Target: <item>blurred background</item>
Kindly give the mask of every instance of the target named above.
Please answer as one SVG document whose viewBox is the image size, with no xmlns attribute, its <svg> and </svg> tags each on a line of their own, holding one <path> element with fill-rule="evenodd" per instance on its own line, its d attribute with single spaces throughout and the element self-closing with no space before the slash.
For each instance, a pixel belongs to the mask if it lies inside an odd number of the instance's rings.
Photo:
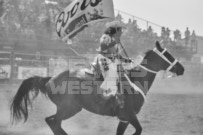
<svg viewBox="0 0 203 135">
<path fill-rule="evenodd" d="M 44 99 L 40 98 L 35 102 L 39 103 L 44 102 L 41 106 L 37 105 L 35 106 L 37 109 L 36 114 L 31 115 L 31 119 L 25 127 L 21 126 L 13 128 L 8 127 L 9 117 L 8 105 L 11 98 L 15 93 L 19 85 L 22 80 L 34 75 L 47 76 L 53 76 L 67 69 L 76 69 L 88 66 L 89 62 L 91 62 L 96 54 L 96 49 L 99 45 L 98 40 L 103 33 L 104 27 L 106 22 L 97 23 L 90 26 L 81 32 L 72 39 L 65 43 L 59 39 L 55 30 L 55 16 L 66 7 L 72 1 L 64 0 L 0 0 L 0 92 L 0 115 L 3 119 L 3 122 L 0 122 L 0 134 L 4 135 L 28 133 L 29 134 L 50 134 L 49 129 L 43 121 L 43 117 L 54 113 L 53 105 Z M 167 135 L 192 134 L 203 135 L 203 108 L 201 104 L 203 103 L 202 89 L 203 75 L 203 36 L 197 35 L 193 29 L 186 27 L 184 32 L 177 29 L 174 31 L 167 27 L 159 25 L 148 20 L 143 19 L 122 11 L 115 9 L 115 13 L 116 19 L 122 22 L 126 27 L 123 33 L 122 42 L 125 47 L 127 52 L 130 57 L 135 59 L 144 53 L 148 49 L 154 48 L 155 42 L 162 40 L 165 47 L 169 50 L 174 57 L 181 61 L 185 68 L 185 76 L 169 79 L 164 78 L 162 74 L 158 75 L 152 88 L 149 93 L 149 99 L 142 111 L 140 116 L 141 122 L 147 129 L 143 134 L 159 134 L 159 132 Z M 95 129 L 91 132 L 86 132 L 90 134 L 115 134 L 115 128 L 110 132 L 109 126 L 116 127 L 117 120 L 111 121 L 105 117 L 98 117 L 91 114 L 93 118 L 92 122 L 97 123 Z M 76 129 L 79 128 L 84 131 L 88 127 L 91 131 L 91 126 L 84 124 L 76 124 L 81 121 L 88 123 L 89 119 L 81 119 L 78 117 L 71 122 L 73 123 L 71 133 L 80 134 Z M 42 126 L 47 127 L 39 133 L 32 131 L 34 127 L 38 129 Z M 46 104 L 50 105 L 46 111 L 42 106 Z M 82 114 L 82 116 L 91 116 L 88 112 Z M 64 124 L 65 128 L 71 125 Z M 132 133 L 132 128 L 128 132 Z M 104 122 L 109 121 L 107 125 Z M 168 122 L 162 122 L 167 120 Z"/>
</svg>

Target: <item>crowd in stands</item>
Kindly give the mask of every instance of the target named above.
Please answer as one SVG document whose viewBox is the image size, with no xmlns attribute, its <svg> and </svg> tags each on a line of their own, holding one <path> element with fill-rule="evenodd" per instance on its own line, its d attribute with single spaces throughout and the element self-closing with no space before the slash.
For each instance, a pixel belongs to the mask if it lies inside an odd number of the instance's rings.
<svg viewBox="0 0 203 135">
<path fill-rule="evenodd" d="M 161 33 L 160 37 L 155 31 L 154 33 L 153 27 L 149 25 L 147 30 L 141 29 L 138 25 L 136 20 L 133 20 L 129 19 L 127 23 L 124 23 L 122 16 L 119 13 L 116 17 L 116 19 L 122 22 L 126 27 L 126 28 L 123 33 L 122 40 L 122 42 L 126 49 L 130 56 L 131 55 L 136 55 L 146 50 L 147 49 L 154 47 L 154 44 L 156 40 L 162 40 L 164 45 L 169 46 L 183 46 L 183 48 L 194 46 L 197 44 L 195 31 L 193 31 L 191 35 L 190 32 L 188 28 L 186 29 L 184 37 L 181 35 L 181 31 L 177 29 L 177 30 L 173 31 L 168 28 L 162 27 L 161 29 Z M 72 40 L 73 42 L 73 46 L 80 48 L 84 52 L 94 52 L 98 44 L 98 40 L 102 34 L 105 26 L 105 22 L 101 23 L 98 23 L 91 26 L 83 31 L 79 34 Z"/>
<path fill-rule="evenodd" d="M 164 45 L 169 46 L 174 45 L 178 45 L 187 47 L 190 46 L 194 46 L 197 44 L 195 31 L 193 31 L 191 35 L 188 27 L 186 30 L 183 39 L 181 33 L 178 29 L 174 31 L 164 27 L 160 28 L 161 32 L 160 37 L 155 31 L 154 33 L 153 27 L 149 25 L 147 29 L 142 29 L 137 25 L 137 20 L 129 19 L 127 23 L 123 21 L 122 15 L 118 13 L 116 19 L 122 22 L 126 26 L 126 30 L 124 30 L 122 38 L 122 42 L 126 49 L 129 55 L 136 55 L 147 50 L 149 48 L 154 47 L 155 40 L 163 40 Z M 53 40 L 61 40 L 57 36 L 56 32 L 55 32 L 53 15 L 55 11 L 50 7 L 45 11 L 48 16 L 41 19 L 41 21 L 35 24 L 30 24 L 35 27 L 27 26 L 26 25 L 27 29 L 22 29 L 15 24 L 12 24 L 9 32 L 6 27 L 1 27 L 0 35 L 5 36 L 5 32 L 11 40 L 11 36 L 13 33 L 17 33 L 17 36 L 22 35 L 21 40 L 26 38 L 30 38 L 38 40 L 48 39 Z M 99 22 L 92 25 L 85 29 L 73 38 L 69 45 L 73 47 L 80 53 L 95 53 L 95 51 L 98 46 L 98 40 L 102 34 L 105 26 L 105 22 Z M 175 36 L 170 36 L 173 34 Z M 13 36 L 16 37 L 16 35 Z"/>
<path fill-rule="evenodd" d="M 18 66 L 47 67 L 50 65 L 50 60 L 59 61 L 61 56 L 65 59 L 71 55 L 75 55 L 69 47 L 73 48 L 78 54 L 93 54 L 97 53 L 96 49 L 99 45 L 99 40 L 104 31 L 104 29 L 106 22 L 98 22 L 86 28 L 69 41 L 67 45 L 58 37 L 55 28 L 55 16 L 58 12 L 56 5 L 46 4 L 47 1 L 40 1 L 35 0 L 31 1 L 11 0 L 3 1 L 5 0 L 0 0 L 0 63 L 6 65 L 10 64 L 15 67 L 13 72 L 17 74 Z M 140 20 L 130 19 L 124 21 L 123 17 L 119 12 L 116 16 L 116 19 L 122 22 L 126 27 L 123 33 L 121 41 L 127 52 L 130 57 L 134 58 L 149 49 L 153 48 L 155 41 L 162 41 L 165 47 L 170 50 L 176 58 L 184 58 L 191 61 L 191 57 L 195 54 L 191 50 L 197 47 L 197 40 L 196 34 L 194 30 L 192 31 L 187 27 L 184 32 L 177 29 L 174 31 L 169 28 L 165 27 L 159 27 L 159 34 L 155 32 L 153 25 L 148 24 L 146 29 L 142 29 L 139 25 Z M 71 2 L 67 0 L 51 0 L 59 2 L 59 6 L 62 10 Z M 7 50 L 10 53 L 2 53 L 3 49 Z M 54 47 L 50 47 L 52 42 Z M 43 53 L 42 50 L 45 50 L 46 54 Z M 17 54 L 20 49 L 19 56 Z M 62 65 L 58 64 L 59 68 Z M 26 5 L 30 2 L 29 6 Z M 26 6 L 21 5 L 23 4 L 23 2 Z M 50 52 L 54 50 L 56 52 Z M 134 18 L 133 16 L 129 18 Z M 13 53 L 14 50 L 15 56 Z M 39 54 L 36 52 L 40 52 Z"/>
</svg>

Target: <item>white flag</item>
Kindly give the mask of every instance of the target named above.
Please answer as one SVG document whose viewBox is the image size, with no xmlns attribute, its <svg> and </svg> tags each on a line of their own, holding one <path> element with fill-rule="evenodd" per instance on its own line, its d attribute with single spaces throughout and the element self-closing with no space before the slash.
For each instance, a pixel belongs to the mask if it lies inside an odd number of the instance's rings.
<svg viewBox="0 0 203 135">
<path fill-rule="evenodd" d="M 65 8 L 65 10 L 60 13 L 57 17 L 56 24 L 56 28 L 58 36 L 65 40 L 74 36 L 79 32 L 83 30 L 84 28 L 88 26 L 88 24 L 94 22 L 98 21 L 102 21 L 110 19 L 114 19 L 114 14 L 113 1 L 111 0 L 74 0 L 70 5 Z"/>
</svg>

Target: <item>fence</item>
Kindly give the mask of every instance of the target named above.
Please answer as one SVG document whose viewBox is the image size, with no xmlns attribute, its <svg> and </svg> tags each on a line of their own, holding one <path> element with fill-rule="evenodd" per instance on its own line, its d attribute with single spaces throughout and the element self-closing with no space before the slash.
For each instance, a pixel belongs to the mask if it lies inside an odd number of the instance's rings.
<svg viewBox="0 0 203 135">
<path fill-rule="evenodd" d="M 33 54 L 20 53 L 4 52 L 0 52 L 1 57 L 0 60 L 0 82 L 3 83 L 14 83 L 19 81 L 30 77 L 35 75 L 44 77 L 47 76 L 54 76 L 66 70 L 71 69 L 78 69 L 82 67 L 88 67 L 89 65 L 89 59 L 83 57 L 75 56 L 71 56 L 73 57 L 68 56 L 40 55 L 39 53 Z"/>
<path fill-rule="evenodd" d="M 122 19 L 123 22 L 127 23 L 135 21 L 137 26 L 140 26 L 138 27 L 146 31 L 148 30 L 149 26 L 153 29 L 153 32 L 157 33 L 157 35 L 161 36 L 161 28 L 164 27 L 160 25 L 150 21 L 134 15 L 127 13 L 123 11 L 121 11 L 117 9 L 115 9 L 115 14 L 117 17 L 117 19 Z"/>
<path fill-rule="evenodd" d="M 19 53 L 13 52 L 0 52 L 0 82 L 3 83 L 15 83 L 35 75 L 42 76 L 54 76 L 65 70 L 72 69 L 76 70 L 81 68 L 88 67 L 89 67 L 89 64 L 94 56 L 86 56 L 86 58 L 82 57 L 74 56 L 66 56 L 46 55 L 42 55 L 38 53 L 34 54 Z M 183 77 L 176 83 L 181 83 L 183 82 L 189 85 L 193 85 L 196 86 L 200 84 L 203 80 L 203 64 L 196 62 L 184 62 L 183 64 L 185 68 L 185 73 Z"/>
</svg>

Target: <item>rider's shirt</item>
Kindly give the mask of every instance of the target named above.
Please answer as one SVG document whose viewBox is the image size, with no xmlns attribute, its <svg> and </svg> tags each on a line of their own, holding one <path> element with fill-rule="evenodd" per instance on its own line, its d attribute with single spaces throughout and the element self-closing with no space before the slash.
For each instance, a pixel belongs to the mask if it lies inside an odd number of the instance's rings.
<svg viewBox="0 0 203 135">
<path fill-rule="evenodd" d="M 100 88 L 104 90 L 105 96 L 106 97 L 110 97 L 110 95 L 116 96 L 115 95 L 117 92 L 117 84 L 118 76 L 117 65 L 121 64 L 120 63 L 120 59 L 119 61 L 118 56 L 120 54 L 121 50 L 119 46 L 120 46 L 113 37 L 112 37 L 108 35 L 104 34 L 100 39 L 100 47 L 96 50 L 100 53 L 99 54 L 97 57 L 98 60 L 101 68 L 102 74 L 104 78 L 104 82 L 101 84 Z"/>
</svg>

